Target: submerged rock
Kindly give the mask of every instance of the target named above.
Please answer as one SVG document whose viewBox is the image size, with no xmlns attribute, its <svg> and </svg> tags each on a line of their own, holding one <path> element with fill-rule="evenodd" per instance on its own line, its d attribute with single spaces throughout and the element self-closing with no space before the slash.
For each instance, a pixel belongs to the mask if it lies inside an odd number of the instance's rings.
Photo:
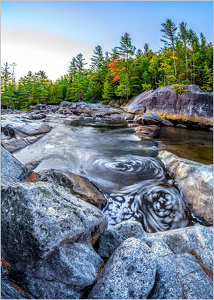
<svg viewBox="0 0 214 300">
<path fill-rule="evenodd" d="M 213 224 L 213 165 L 206 165 L 188 160 L 183 158 L 180 158 L 173 154 L 169 152 L 165 151 L 161 151 L 158 156 L 169 170 L 180 186 L 186 201 L 191 207 L 193 214 L 201 219 L 207 223 L 208 226 Z"/>
<path fill-rule="evenodd" d="M 99 241 L 99 245 L 98 254 L 102 257 L 109 258 L 118 247 L 127 239 L 133 237 L 138 238 L 142 240 L 146 239 L 146 234 L 144 230 L 143 229 L 142 224 L 136 221 L 127 220 L 129 221 L 124 221 L 116 225 L 111 227 L 104 233 L 100 236 Z"/>
<path fill-rule="evenodd" d="M 213 110 L 213 93 L 206 93 L 202 92 L 198 86 L 194 85 L 183 85 L 184 91 L 181 95 L 177 94 L 176 90 L 173 86 L 161 87 L 155 90 L 151 90 L 147 92 L 142 93 L 136 97 L 123 108 L 128 112 L 137 114 L 142 112 L 142 107 L 146 107 L 145 108 L 147 112 L 154 112 L 159 114 L 160 116 L 165 117 L 170 120 L 176 120 L 181 121 L 185 123 L 192 123 L 205 125 L 212 126 Z"/>
<path fill-rule="evenodd" d="M 155 282 L 156 266 L 156 259 L 150 248 L 145 243 L 139 239 L 133 238 L 129 238 L 122 243 L 115 251 L 104 267 L 98 280 L 94 286 L 87 299 L 146 299 L 150 292 Z"/>
</svg>

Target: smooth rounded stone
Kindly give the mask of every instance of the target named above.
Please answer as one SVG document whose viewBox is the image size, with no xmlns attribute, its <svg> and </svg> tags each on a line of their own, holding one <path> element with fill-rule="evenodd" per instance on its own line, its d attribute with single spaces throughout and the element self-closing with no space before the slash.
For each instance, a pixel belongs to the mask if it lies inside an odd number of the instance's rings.
<svg viewBox="0 0 214 300">
<path fill-rule="evenodd" d="M 27 265 L 33 265 L 36 260 L 46 258 L 59 244 L 65 243 L 83 240 L 88 240 L 93 236 L 101 234 L 105 229 L 107 225 L 107 218 L 101 211 L 92 205 L 69 193 L 62 187 L 57 187 L 53 184 L 41 182 L 32 183 L 28 182 L 2 187 L 2 214 L 1 218 L 2 232 L 1 230 L 3 256 L 17 271 L 24 272 Z"/>
<path fill-rule="evenodd" d="M 190 206 L 193 214 L 197 217 L 204 221 L 208 225 L 213 225 L 213 165 L 206 165 L 196 162 L 181 158 L 167 151 L 162 151 L 158 153 L 158 157 L 165 165 L 169 170 L 172 176 L 175 178 L 179 185 L 185 198 L 185 200 Z"/>
<path fill-rule="evenodd" d="M 160 124 L 162 121 L 162 117 L 160 117 L 157 113 L 153 112 L 151 113 L 146 113 L 142 115 L 142 116 L 137 119 L 137 122 L 144 125 L 160 125 Z"/>
<path fill-rule="evenodd" d="M 127 220 L 109 228 L 108 231 L 104 232 L 100 237 L 99 239 L 99 243 L 98 254 L 102 257 L 109 258 L 118 247 L 127 239 L 133 237 L 138 238 L 142 240 L 146 240 L 146 234 L 142 226 L 142 224 L 136 221 Z"/>
<path fill-rule="evenodd" d="M 209 126 L 213 126 L 213 93 L 206 93 L 202 92 L 198 85 L 183 85 L 184 91 L 187 91 L 179 95 L 176 90 L 173 86 L 160 87 L 154 90 L 147 91 L 142 93 L 137 96 L 124 107 L 124 110 L 131 113 L 139 114 L 143 106 L 148 111 L 157 113 L 164 117 L 170 118 L 172 120 L 178 120 L 183 122 L 187 122 Z"/>
<path fill-rule="evenodd" d="M 64 187 L 69 193 L 71 192 L 72 194 L 93 205 L 100 209 L 103 209 L 106 204 L 107 200 L 101 192 L 86 178 L 68 171 L 52 170 L 42 170 L 36 174 L 38 178 L 42 181 L 49 182 L 55 184 L 55 185 Z"/>
<path fill-rule="evenodd" d="M 155 282 L 156 268 L 156 258 L 149 247 L 144 242 L 139 239 L 133 238 L 129 238 L 122 243 L 115 251 L 108 261 L 103 269 L 99 278 L 89 294 L 88 299 L 146 299 L 153 287 Z"/>
<path fill-rule="evenodd" d="M 20 162 L 8 151 L 3 147 L 1 145 L 1 184 L 3 185 L 7 184 L 11 184 L 18 181 L 22 181 L 26 180 L 29 175 L 29 172 L 27 168 Z"/>
<path fill-rule="evenodd" d="M 140 136 L 144 137 L 148 136 L 149 137 L 153 137 L 157 135 L 158 135 L 158 131 L 160 130 L 160 127 L 156 125 L 142 125 L 144 126 L 140 125 L 142 126 L 138 126 L 134 128 L 135 132 Z"/>
</svg>

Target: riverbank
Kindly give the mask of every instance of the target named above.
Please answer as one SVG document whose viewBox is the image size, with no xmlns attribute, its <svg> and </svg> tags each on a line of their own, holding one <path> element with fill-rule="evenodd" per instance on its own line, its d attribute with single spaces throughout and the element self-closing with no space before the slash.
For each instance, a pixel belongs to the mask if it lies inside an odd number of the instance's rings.
<svg viewBox="0 0 214 300">
<path fill-rule="evenodd" d="M 15 157 L 3 148 L 1 153 L 2 165 L 2 256 L 9 264 L 9 279 L 20 286 L 26 292 L 19 294 L 20 298 L 30 297 L 44 299 L 106 299 L 153 299 L 212 298 L 212 238 L 213 234 L 211 213 L 212 209 L 212 186 L 212 167 L 186 161 L 180 169 L 176 169 L 179 159 L 167 152 L 160 156 L 164 140 L 161 141 L 161 130 L 173 130 L 183 136 L 188 129 L 176 128 L 155 114 L 146 114 L 136 117 L 117 108 L 108 107 L 101 104 L 64 103 L 54 111 L 45 107 L 32 112 L 3 115 L 3 146 L 8 146 Z M 3 298 L 11 297 L 11 289 L 5 281 Z M 185 187 L 189 185 L 187 192 L 193 190 L 197 196 L 197 203 L 193 201 L 195 197 L 186 193 Z M 183 185 L 182 181 L 182 171 L 187 175 Z M 209 132 L 200 131 L 200 139 Z M 50 129 L 40 135 L 42 127 Z M 172 144 L 176 144 L 179 139 L 179 134 Z M 40 137 L 36 140 L 30 138 Z M 192 189 L 198 185 L 198 189 Z"/>
</svg>

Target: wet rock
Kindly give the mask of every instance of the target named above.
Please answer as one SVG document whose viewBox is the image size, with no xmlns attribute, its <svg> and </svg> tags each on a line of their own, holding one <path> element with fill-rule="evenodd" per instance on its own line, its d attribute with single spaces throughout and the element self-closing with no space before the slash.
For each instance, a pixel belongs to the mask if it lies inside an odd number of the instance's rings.
<svg viewBox="0 0 214 300">
<path fill-rule="evenodd" d="M 154 136 L 156 132 L 156 131 L 160 130 L 160 127 L 156 125 L 149 125 L 147 126 L 139 126 L 135 128 L 135 130 L 136 132 L 141 134 L 143 135 Z"/>
<path fill-rule="evenodd" d="M 173 154 L 169 152 L 165 151 L 161 151 L 158 156 L 169 170 L 180 186 L 186 201 L 191 207 L 193 214 L 198 217 L 204 221 L 209 225 L 213 224 L 213 165 L 206 165 L 188 160 L 183 158 L 180 158 Z"/>
<path fill-rule="evenodd" d="M 213 93 L 206 93 L 202 92 L 198 86 L 194 85 L 183 85 L 184 90 L 188 90 L 181 95 L 178 95 L 173 87 L 174 86 L 161 87 L 157 89 L 142 93 L 129 102 L 124 108 L 127 112 L 139 114 L 142 110 L 142 107 L 145 107 L 147 111 L 155 112 L 162 116 L 170 120 L 179 120 L 185 123 L 186 122 L 205 125 L 212 126 L 213 110 Z"/>
<path fill-rule="evenodd" d="M 100 236 L 99 241 L 99 245 L 98 254 L 102 257 L 109 258 L 118 247 L 127 239 L 133 237 L 138 238 L 142 240 L 146 239 L 146 235 L 140 222 L 135 221 L 127 220 L 129 221 L 124 221 L 116 225 L 111 227 L 104 233 Z"/>
<path fill-rule="evenodd" d="M 94 286 L 88 297 L 90 299 L 146 299 L 150 292 L 155 282 L 156 266 L 156 259 L 150 248 L 145 243 L 139 239 L 133 238 L 129 238 L 122 243 L 115 251 L 104 267 L 98 280 Z"/>
<path fill-rule="evenodd" d="M 162 119 L 161 124 L 161 126 L 174 127 L 174 124 L 168 120 L 166 119 Z"/>
<path fill-rule="evenodd" d="M 38 120 L 46 118 L 46 115 L 44 114 L 32 114 L 28 115 L 28 118 L 31 120 Z"/>
<path fill-rule="evenodd" d="M 3 185 L 7 184 L 11 184 L 18 181 L 22 181 L 26 180 L 29 175 L 29 172 L 25 166 L 20 163 L 22 162 L 20 162 L 8 152 L 5 148 L 1 146 L 1 184 Z"/>
<path fill-rule="evenodd" d="M 52 127 L 47 124 L 45 124 L 41 121 L 37 120 L 30 120 L 26 114 L 21 114 L 19 115 L 10 115 L 2 116 L 2 121 L 1 125 L 2 131 L 2 139 L 1 143 L 8 151 L 13 152 L 23 148 L 30 144 L 34 143 L 39 139 L 45 134 L 51 131 Z"/>
<path fill-rule="evenodd" d="M 157 258 L 157 274 L 155 284 L 148 298 L 151 299 L 180 299 L 184 298 L 191 299 L 212 299 L 212 280 L 208 274 L 211 274 L 213 269 L 212 262 L 213 232 L 213 228 L 198 225 L 193 227 L 188 227 L 164 232 L 160 232 L 152 234 L 147 234 L 147 244 L 155 254 Z"/>
<path fill-rule="evenodd" d="M 160 125 L 162 121 L 162 119 L 157 113 L 153 112 L 151 113 L 146 113 L 142 115 L 142 116 L 137 119 L 137 122 L 144 125 Z"/>
<path fill-rule="evenodd" d="M 65 110 L 63 109 L 68 109 L 68 111 L 79 115 L 85 113 L 91 116 L 91 115 L 102 116 L 102 117 L 105 116 L 115 114 L 119 114 L 124 112 L 122 109 L 110 107 L 111 106 L 104 105 L 101 103 L 96 103 L 94 104 L 82 102 L 73 102 L 63 101 L 62 103 L 61 101 L 59 108 L 60 112 L 62 112 Z"/>
<path fill-rule="evenodd" d="M 100 209 L 104 208 L 106 204 L 107 200 L 106 199 L 103 195 L 88 179 L 82 176 L 74 174 L 75 173 L 69 172 L 65 172 L 58 170 L 44 170 L 37 173 L 37 177 L 42 181 L 48 182 L 52 183 L 57 186 L 61 186 L 65 188 L 66 189 L 68 193 L 72 193 L 72 194 L 93 205 Z"/>
<path fill-rule="evenodd" d="M 179 124 L 174 127 L 178 128 L 187 129 L 188 127 L 187 126 L 182 124 Z"/>
</svg>

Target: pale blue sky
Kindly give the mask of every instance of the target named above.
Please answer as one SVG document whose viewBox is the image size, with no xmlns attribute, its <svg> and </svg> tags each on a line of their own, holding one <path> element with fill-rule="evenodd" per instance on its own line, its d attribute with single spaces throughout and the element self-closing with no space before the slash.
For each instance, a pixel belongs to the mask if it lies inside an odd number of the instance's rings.
<svg viewBox="0 0 214 300">
<path fill-rule="evenodd" d="M 16 72 L 18 77 L 24 75 L 30 70 L 34 72 L 40 69 L 44 70 L 50 78 L 54 80 L 67 72 L 69 61 L 81 51 L 88 62 L 93 52 L 94 47 L 99 44 L 103 47 L 104 52 L 111 49 L 119 44 L 121 35 L 126 32 L 130 33 L 133 42 L 136 47 L 142 49 L 145 43 L 149 43 L 151 49 L 157 51 L 162 44 L 160 41 L 161 35 L 161 23 L 165 22 L 167 18 L 171 18 L 177 25 L 182 21 L 187 22 L 188 27 L 193 29 L 199 35 L 202 31 L 209 42 L 213 41 L 213 1 L 103 1 L 32 1 L 1 1 L 1 13 L 2 21 L 1 25 L 2 33 L 2 63 L 6 61 L 11 63 L 15 61 L 17 64 Z"/>
</svg>

